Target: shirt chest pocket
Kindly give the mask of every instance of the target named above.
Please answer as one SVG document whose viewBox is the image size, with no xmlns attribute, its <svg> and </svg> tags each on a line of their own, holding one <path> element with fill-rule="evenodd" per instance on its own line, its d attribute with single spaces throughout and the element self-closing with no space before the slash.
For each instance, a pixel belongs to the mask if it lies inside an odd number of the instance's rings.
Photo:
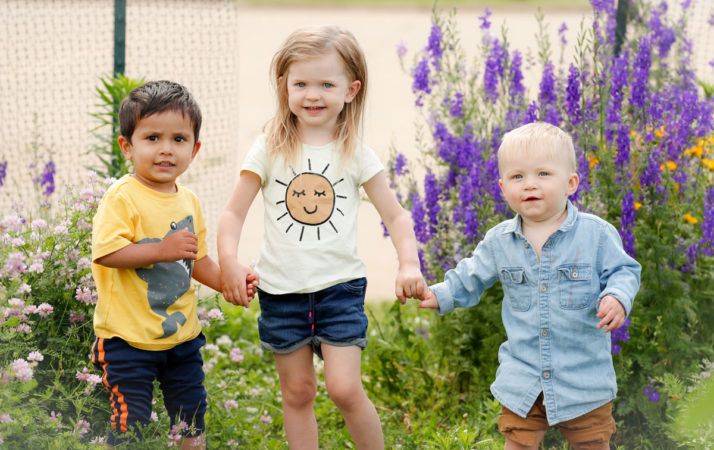
<svg viewBox="0 0 714 450">
<path fill-rule="evenodd" d="M 582 264 L 572 263 L 562 265 L 557 268 L 558 276 L 558 295 L 561 308 L 566 309 L 581 309 L 586 307 L 592 303 L 597 294 L 592 288 L 592 264 Z"/>
<path fill-rule="evenodd" d="M 531 300 L 532 292 L 527 281 L 525 271 L 523 267 L 505 267 L 500 270 L 500 279 L 504 291 L 504 295 L 506 300 L 513 310 L 520 311 L 525 311 L 529 309 L 531 305 Z"/>
</svg>

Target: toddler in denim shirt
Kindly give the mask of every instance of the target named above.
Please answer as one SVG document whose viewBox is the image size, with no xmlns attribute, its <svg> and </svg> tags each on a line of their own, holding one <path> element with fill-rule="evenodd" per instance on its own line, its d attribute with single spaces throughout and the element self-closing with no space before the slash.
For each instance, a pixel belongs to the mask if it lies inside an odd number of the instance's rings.
<svg viewBox="0 0 714 450">
<path fill-rule="evenodd" d="M 499 367 L 490 391 L 502 405 L 498 428 L 506 439 L 506 449 L 537 448 L 548 428 L 554 425 L 575 448 L 607 449 L 615 428 L 611 405 L 617 389 L 611 354 L 610 331 L 620 328 L 631 311 L 640 280 L 641 266 L 624 251 L 618 232 L 611 224 L 593 215 L 579 212 L 567 198 L 577 190 L 579 182 L 572 138 L 560 128 L 544 123 L 531 123 L 507 133 L 498 151 L 499 185 L 508 204 L 518 214 L 489 230 L 470 258 L 466 258 L 446 273 L 444 282 L 432 285 L 419 306 L 438 309 L 442 315 L 457 307 L 475 307 L 483 292 L 497 281 L 501 282 L 504 293 L 501 315 L 508 339 L 499 348 Z"/>
</svg>

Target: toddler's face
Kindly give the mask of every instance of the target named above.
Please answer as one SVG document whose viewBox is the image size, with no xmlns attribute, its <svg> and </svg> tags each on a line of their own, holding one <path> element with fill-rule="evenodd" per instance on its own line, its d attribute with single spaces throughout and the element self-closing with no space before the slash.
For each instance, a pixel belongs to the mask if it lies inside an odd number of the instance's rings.
<svg viewBox="0 0 714 450">
<path fill-rule="evenodd" d="M 500 165 L 501 171 L 501 178 L 498 183 L 507 202 L 512 209 L 522 216 L 523 220 L 531 223 L 544 222 L 560 217 L 565 208 L 568 196 L 576 191 L 579 180 L 577 174 L 573 172 L 565 156 L 556 153 L 552 155 L 547 151 L 536 149 L 525 154 L 513 155 L 504 155 Z"/>
<path fill-rule="evenodd" d="M 337 119 L 345 104 L 351 102 L 359 91 L 362 84 L 358 81 L 349 81 L 342 59 L 335 50 L 325 54 L 294 62 L 289 67 L 287 77 L 288 104 L 291 111 L 298 119 L 301 133 L 307 133 L 334 134 Z"/>
<path fill-rule="evenodd" d="M 189 117 L 178 111 L 165 111 L 140 119 L 132 136 L 131 143 L 121 135 L 119 141 L 122 152 L 127 159 L 133 161 L 135 170 L 135 176 L 140 182 L 149 187 L 160 192 L 171 193 L 176 192 L 175 179 L 187 169 L 200 147 L 201 143 L 195 141 L 193 127 Z"/>
</svg>

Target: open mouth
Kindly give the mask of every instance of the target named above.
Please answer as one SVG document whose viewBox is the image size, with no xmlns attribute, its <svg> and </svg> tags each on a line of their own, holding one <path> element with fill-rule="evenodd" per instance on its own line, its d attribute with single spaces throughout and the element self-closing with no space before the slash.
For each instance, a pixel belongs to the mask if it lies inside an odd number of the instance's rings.
<svg viewBox="0 0 714 450">
<path fill-rule="evenodd" d="M 311 106 L 307 107 L 304 107 L 305 110 L 313 112 L 320 111 L 326 109 L 326 107 L 322 106 Z"/>
<path fill-rule="evenodd" d="M 163 167 L 173 167 L 176 165 L 170 162 L 158 162 L 160 163 L 155 163 L 156 166 Z"/>
<path fill-rule="evenodd" d="M 529 202 L 537 201 L 541 199 L 540 198 L 531 196 L 524 199 L 524 201 Z"/>
</svg>

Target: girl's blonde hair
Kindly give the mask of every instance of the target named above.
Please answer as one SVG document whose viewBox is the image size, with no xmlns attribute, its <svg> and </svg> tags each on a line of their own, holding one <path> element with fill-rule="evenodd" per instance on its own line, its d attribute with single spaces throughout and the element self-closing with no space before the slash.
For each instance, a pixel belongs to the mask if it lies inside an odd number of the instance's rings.
<svg viewBox="0 0 714 450">
<path fill-rule="evenodd" d="M 277 111 L 274 117 L 267 125 L 266 146 L 270 156 L 282 155 L 287 163 L 295 161 L 301 149 L 301 145 L 297 124 L 297 117 L 290 111 L 288 103 L 287 78 L 289 67 L 293 62 L 324 55 L 332 51 L 336 51 L 344 63 L 346 74 L 350 81 L 360 81 L 361 87 L 352 101 L 345 104 L 337 119 L 336 144 L 341 149 L 343 159 L 349 158 L 353 153 L 361 131 L 367 88 L 367 69 L 365 57 L 353 34 L 346 30 L 333 26 L 299 29 L 290 35 L 272 59 L 270 72 L 277 94 Z"/>
</svg>

